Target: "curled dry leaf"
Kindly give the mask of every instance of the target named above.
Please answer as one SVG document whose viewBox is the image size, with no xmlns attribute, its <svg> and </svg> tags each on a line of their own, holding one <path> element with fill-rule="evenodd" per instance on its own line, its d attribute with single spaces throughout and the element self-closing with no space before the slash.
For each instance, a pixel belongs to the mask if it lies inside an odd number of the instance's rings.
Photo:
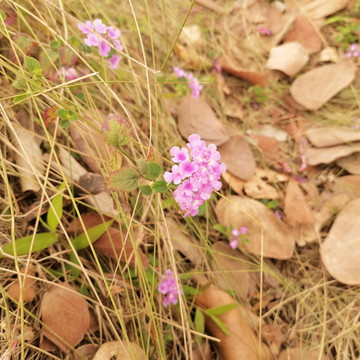
<svg viewBox="0 0 360 360">
<path fill-rule="evenodd" d="M 226 325 L 229 335 L 225 334 L 212 319 L 206 316 L 206 327 L 210 334 L 220 339 L 220 342 L 215 344 L 222 360 L 239 360 L 239 354 L 241 354 L 241 358 L 248 360 L 268 360 L 273 359 L 268 347 L 264 344 L 259 342 L 257 336 L 246 321 L 242 316 L 240 310 L 242 307 L 239 303 L 237 307 L 217 317 Z M 234 299 L 227 293 L 221 290 L 214 285 L 210 285 L 204 292 L 196 296 L 195 301 L 196 305 L 204 309 L 235 303 Z"/>
<path fill-rule="evenodd" d="M 220 241 L 213 244 L 211 248 L 213 256 L 210 264 L 212 269 L 215 280 L 220 289 L 227 291 L 235 291 L 236 294 L 244 300 L 247 301 L 248 297 L 250 276 L 251 269 L 248 265 L 248 260 L 237 251 L 231 248 L 228 243 Z"/>
<path fill-rule="evenodd" d="M 71 360 L 92 360 L 99 346 L 100 345 L 94 344 L 84 344 L 86 345 L 79 346 L 71 355 Z"/>
<path fill-rule="evenodd" d="M 93 360 L 125 360 L 142 359 L 146 359 L 147 357 L 143 349 L 139 347 L 136 343 L 131 342 L 117 341 L 110 341 L 101 345 L 94 356 Z"/>
<path fill-rule="evenodd" d="M 351 155 L 337 160 L 337 165 L 341 167 L 347 171 L 351 174 L 356 175 L 360 175 L 360 151 L 356 153 Z"/>
<path fill-rule="evenodd" d="M 287 43 L 274 47 L 270 51 L 269 58 L 266 64 L 266 68 L 273 70 L 279 70 L 288 75 L 289 76 L 293 76 L 300 72 L 307 63 L 309 59 L 309 56 L 307 51 L 300 43 L 296 42 L 287 42 Z"/>
<path fill-rule="evenodd" d="M 245 182 L 244 186 L 244 190 L 247 195 L 255 199 L 279 199 L 279 195 L 275 188 L 267 183 L 271 181 L 267 180 L 272 177 L 274 183 L 279 181 L 274 181 L 277 173 L 269 169 L 267 173 L 271 175 L 266 175 L 266 170 L 264 170 L 257 168 L 254 175 L 249 180 Z M 279 179 L 281 174 L 280 173 L 278 177 Z"/>
<path fill-rule="evenodd" d="M 30 190 L 37 192 L 41 189 L 38 179 L 36 178 L 42 175 L 45 169 L 43 162 L 38 160 L 40 160 L 42 156 L 42 152 L 40 146 L 37 142 L 35 136 L 30 131 L 15 123 L 12 123 L 12 137 L 14 145 L 16 149 L 15 157 L 15 161 L 18 167 L 18 172 L 20 176 L 20 181 L 23 192 Z"/>
<path fill-rule="evenodd" d="M 306 130 L 305 134 L 312 144 L 317 147 L 324 147 L 337 145 L 344 144 L 355 141 L 360 141 L 360 131 L 356 131 L 349 129 L 343 129 L 336 127 L 320 127 L 316 128 L 311 128 Z"/>
<path fill-rule="evenodd" d="M 242 195 L 243 193 L 244 186 L 245 182 L 239 178 L 227 171 L 226 172 L 222 174 L 222 176 L 225 181 L 237 194 Z"/>
<path fill-rule="evenodd" d="M 19 279 L 14 280 L 8 289 L 8 293 L 10 297 L 19 302 L 21 293 L 22 293 L 22 297 L 23 301 L 32 301 L 35 297 L 37 293 L 37 284 L 36 279 L 32 278 L 36 276 L 35 267 L 31 265 L 27 266 L 28 267 L 23 267 L 20 271 L 21 274 L 23 274 L 21 282 L 22 286 L 21 288 Z"/>
<path fill-rule="evenodd" d="M 287 188 L 284 202 L 284 206 L 285 220 L 290 226 L 295 227 L 299 226 L 303 224 L 314 224 L 314 216 L 311 210 L 306 203 L 304 195 L 301 190 L 301 189 L 295 180 L 291 179 L 288 184 Z"/>
<path fill-rule="evenodd" d="M 306 49 L 311 53 L 319 52 L 322 46 L 322 42 L 318 31 L 308 18 L 306 15 L 301 14 L 296 17 L 292 27 L 285 36 L 283 40 L 285 43 L 290 42 L 294 42 L 294 41 L 299 43 Z"/>
<path fill-rule="evenodd" d="M 240 135 L 235 135 L 230 138 L 227 142 L 220 146 L 219 146 L 218 150 L 221 155 L 221 161 L 225 163 L 228 171 L 237 177 L 241 179 L 246 180 L 250 179 L 253 175 L 255 171 L 255 161 L 253 153 L 249 145 L 245 139 Z"/>
<path fill-rule="evenodd" d="M 342 90 L 352 83 L 355 77 L 356 67 L 354 63 L 350 61 L 345 61 L 340 63 L 321 66 L 314 69 L 296 78 L 292 84 L 290 90 L 291 94 L 295 100 L 297 102 L 309 110 L 316 110 L 320 108 L 329 100 Z"/>
<path fill-rule="evenodd" d="M 191 134 L 196 134 L 200 135 L 202 139 L 208 143 L 211 143 L 216 145 L 220 145 L 224 143 L 229 139 L 229 135 L 227 133 L 226 128 L 218 119 L 215 113 L 205 100 L 201 98 L 193 98 L 190 94 L 181 99 L 178 109 L 178 125 L 179 131 L 183 137 L 188 138 Z"/>
<path fill-rule="evenodd" d="M 175 220 L 170 217 L 166 217 L 166 226 L 170 236 L 170 240 L 174 249 L 175 250 L 180 252 L 188 258 L 196 267 L 201 266 L 205 257 L 205 255 L 202 251 L 200 246 L 195 240 L 191 238 L 182 231 L 180 226 Z M 163 234 L 166 234 L 165 228 Z"/>
<path fill-rule="evenodd" d="M 41 330 L 41 336 L 54 344 L 64 352 L 68 352 L 70 347 L 76 346 L 83 338 L 89 326 L 90 320 L 90 315 L 87 303 L 83 296 L 79 294 L 75 288 L 65 282 L 57 285 L 52 285 L 46 292 L 43 297 L 40 310 L 43 327 Z M 44 340 L 43 338 L 39 344 L 41 349 Z"/>
<path fill-rule="evenodd" d="M 336 160 L 360 151 L 360 143 L 355 143 L 347 145 L 336 145 L 338 146 L 320 148 L 306 147 L 304 151 L 307 161 L 309 165 L 313 166 L 324 163 L 328 164 Z"/>
<path fill-rule="evenodd" d="M 275 216 L 273 212 L 260 202 L 255 200 L 233 195 L 219 200 L 215 210 L 217 216 L 218 222 L 227 226 L 241 227 L 245 226 L 248 230 L 246 235 L 250 242 L 244 245 L 245 249 L 254 254 L 260 255 L 263 241 L 263 256 L 278 259 L 287 259 L 292 256 L 295 244 L 295 239 L 293 234 L 289 227 Z"/>
<path fill-rule="evenodd" d="M 301 348 L 294 348 L 290 349 L 286 349 L 282 351 L 279 355 L 278 360 L 317 360 L 321 358 L 321 360 L 329 360 L 329 356 L 322 354 L 319 358 L 320 353 L 316 350 L 308 350 Z"/>
<path fill-rule="evenodd" d="M 340 282 L 345 284 L 352 285 L 360 284 L 360 264 L 359 260 L 360 254 L 360 220 L 359 216 L 360 210 L 360 197 L 348 203 L 341 211 L 336 218 L 334 223 L 329 232 L 328 236 L 321 245 L 320 250 L 322 260 L 326 268 L 333 277 Z"/>
</svg>

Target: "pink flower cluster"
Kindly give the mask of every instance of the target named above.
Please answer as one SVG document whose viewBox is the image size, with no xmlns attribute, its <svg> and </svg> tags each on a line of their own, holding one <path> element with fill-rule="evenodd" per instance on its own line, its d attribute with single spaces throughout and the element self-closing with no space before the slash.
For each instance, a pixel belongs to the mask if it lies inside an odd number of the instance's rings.
<svg viewBox="0 0 360 360">
<path fill-rule="evenodd" d="M 96 19 L 92 22 L 89 20 L 85 21 L 85 23 L 79 23 L 78 28 L 81 32 L 87 36 L 84 40 L 85 44 L 89 46 L 94 46 L 98 48 L 98 54 L 103 57 L 108 57 L 111 50 L 110 42 L 112 43 L 116 49 L 122 51 L 123 47 L 118 39 L 121 34 L 120 30 L 114 28 L 110 26 L 103 24 L 101 19 Z M 110 58 L 108 60 L 112 69 L 117 69 L 121 57 L 115 54 Z"/>
<path fill-rule="evenodd" d="M 352 57 L 360 57 L 360 51 L 357 50 L 357 44 L 354 43 L 350 45 L 349 50 L 350 51 L 346 52 L 345 56 L 349 58 Z"/>
<path fill-rule="evenodd" d="M 188 82 L 188 85 L 194 98 L 198 98 L 204 86 L 200 84 L 198 79 L 191 73 L 186 72 L 182 69 L 178 67 L 173 67 L 174 72 L 177 77 L 180 78 L 186 78 Z"/>
<path fill-rule="evenodd" d="M 230 244 L 229 244 L 232 249 L 236 249 L 238 245 L 238 241 L 239 243 L 242 239 L 241 240 L 241 235 L 245 235 L 247 233 L 247 229 L 246 227 L 242 227 L 239 229 L 236 228 L 232 230 L 232 231 L 230 239 Z"/>
<path fill-rule="evenodd" d="M 162 279 L 159 284 L 158 287 L 158 291 L 163 294 L 165 295 L 163 301 L 163 306 L 167 307 L 170 304 L 177 304 L 179 295 L 175 280 L 174 275 L 172 271 L 168 269 L 162 277 Z M 183 291 L 181 288 L 179 284 L 178 287 L 181 295 L 182 293 L 183 295 Z"/>
<path fill-rule="evenodd" d="M 175 146 L 169 151 L 172 156 L 172 161 L 178 164 L 173 166 L 171 172 L 165 172 L 164 177 L 165 181 L 169 183 L 173 183 L 178 186 L 174 193 L 174 197 L 181 209 L 185 212 L 184 217 L 190 216 L 194 216 L 199 213 L 199 208 L 205 200 L 209 199 L 213 190 L 219 190 L 223 184 L 219 181 L 220 175 L 226 171 L 226 167 L 224 163 L 220 163 L 220 154 L 213 143 L 206 147 L 205 141 L 202 141 L 199 135 L 194 134 L 189 136 L 187 145 L 188 149 L 184 147 L 180 148 Z M 188 150 L 190 148 L 190 155 Z"/>
</svg>

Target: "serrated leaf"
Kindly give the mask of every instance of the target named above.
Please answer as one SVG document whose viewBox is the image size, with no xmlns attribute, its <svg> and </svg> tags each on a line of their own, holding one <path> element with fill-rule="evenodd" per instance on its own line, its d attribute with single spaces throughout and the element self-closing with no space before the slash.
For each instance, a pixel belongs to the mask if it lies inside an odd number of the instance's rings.
<svg viewBox="0 0 360 360">
<path fill-rule="evenodd" d="M 109 145 L 114 147 L 118 147 L 126 145 L 129 141 L 131 137 L 131 131 L 130 127 L 126 124 L 119 124 L 118 121 L 114 120 L 110 120 L 109 123 L 110 130 L 106 131 L 105 133 L 105 137 L 106 141 Z"/>
<path fill-rule="evenodd" d="M 195 311 L 195 315 L 194 320 L 195 330 L 200 333 L 205 333 L 205 318 L 202 310 L 198 307 L 197 307 Z"/>
<path fill-rule="evenodd" d="M 1 252 L 9 255 L 13 255 L 16 253 L 17 256 L 24 255 L 38 251 L 46 248 L 53 244 L 57 241 L 57 236 L 53 233 L 39 233 L 34 236 L 32 235 L 28 236 L 15 240 L 15 242 L 4 245 L 1 249 Z M 4 256 L 3 254 L 0 254 L 0 258 Z"/>
<path fill-rule="evenodd" d="M 164 180 L 158 180 L 151 186 L 152 190 L 158 193 L 162 193 L 167 191 L 168 189 L 168 183 Z"/>
<path fill-rule="evenodd" d="M 153 192 L 152 188 L 148 185 L 142 185 L 140 186 L 139 187 L 139 188 L 142 194 L 146 196 L 150 196 Z"/>
<path fill-rule="evenodd" d="M 143 159 L 139 159 L 137 162 L 137 168 L 140 174 L 145 177 L 148 173 L 148 165 L 147 161 Z"/>
<path fill-rule="evenodd" d="M 21 77 L 23 76 L 17 75 L 15 80 L 12 84 L 13 87 L 18 90 L 22 90 L 26 88 L 27 83 L 25 79 L 25 78 Z"/>
<path fill-rule="evenodd" d="M 110 175 L 108 181 L 109 188 L 116 191 L 116 190 L 125 191 L 130 191 L 135 190 L 138 186 L 138 181 L 139 175 L 135 169 L 133 168 L 123 168 L 125 169 L 121 169 L 115 173 Z"/>
<path fill-rule="evenodd" d="M 218 306 L 208 309 L 205 311 L 207 315 L 212 316 L 217 316 L 228 312 L 237 307 L 238 307 L 238 304 L 236 303 L 229 303 L 231 304 L 227 304 Z"/>
<path fill-rule="evenodd" d="M 154 162 L 147 162 L 148 167 L 148 171 L 146 175 L 147 178 L 153 180 L 157 179 L 163 172 L 163 168 L 158 164 Z"/>
<path fill-rule="evenodd" d="M 73 239 L 71 241 L 75 250 L 80 250 L 85 248 L 100 238 L 107 230 L 111 225 L 113 222 L 113 220 L 110 220 L 106 222 L 95 226 L 89 229 L 85 232 L 81 234 Z"/>
<path fill-rule="evenodd" d="M 40 62 L 36 59 L 32 57 L 28 56 L 25 56 L 24 61 L 26 68 L 32 73 L 38 73 L 39 69 L 41 72 L 41 67 Z"/>
<path fill-rule="evenodd" d="M 63 196 L 61 192 L 65 187 L 65 183 L 62 183 L 59 188 L 59 193 L 52 199 L 51 204 L 53 206 L 50 206 L 47 215 L 47 224 L 49 227 L 51 231 L 55 231 L 59 223 L 59 219 L 61 219 L 63 211 Z"/>
</svg>

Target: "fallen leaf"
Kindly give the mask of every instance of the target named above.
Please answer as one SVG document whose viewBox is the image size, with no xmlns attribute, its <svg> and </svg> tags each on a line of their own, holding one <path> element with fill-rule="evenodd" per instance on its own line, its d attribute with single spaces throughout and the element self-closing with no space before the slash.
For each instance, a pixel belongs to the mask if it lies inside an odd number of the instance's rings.
<svg viewBox="0 0 360 360">
<path fill-rule="evenodd" d="M 21 187 L 24 192 L 30 190 L 36 192 L 40 191 L 41 187 L 37 178 L 41 177 L 45 169 L 43 162 L 38 160 L 42 158 L 42 152 L 36 138 L 30 131 L 15 123 L 11 123 L 12 139 L 16 149 L 15 160 L 20 178 Z"/>
<path fill-rule="evenodd" d="M 329 360 L 329 356 L 322 354 L 320 354 L 318 350 L 309 350 L 301 348 L 293 348 L 291 349 L 286 349 L 282 351 L 279 355 L 278 360 L 317 360 L 321 357 L 321 360 Z"/>
<path fill-rule="evenodd" d="M 211 360 L 213 359 L 212 355 L 212 351 L 208 340 L 205 340 L 194 349 L 192 351 L 192 359 L 195 360 Z"/>
<path fill-rule="evenodd" d="M 256 133 L 262 136 L 273 138 L 279 142 L 283 142 L 287 140 L 288 136 L 286 132 L 278 127 L 268 124 L 263 126 L 262 126 L 257 129 Z"/>
<path fill-rule="evenodd" d="M 280 150 L 279 147 L 279 142 L 275 138 L 261 135 L 253 134 L 249 135 L 255 140 L 257 145 L 261 150 L 263 155 L 266 162 L 270 162 L 270 163 L 275 161 L 277 163 L 279 159 Z"/>
<path fill-rule="evenodd" d="M 267 83 L 267 79 L 268 75 L 264 72 L 260 72 L 244 69 L 239 65 L 238 65 L 236 61 L 233 57 L 227 56 L 221 56 L 217 61 L 221 67 L 222 70 L 234 76 L 247 81 L 253 84 L 261 86 L 261 87 L 265 87 Z"/>
<path fill-rule="evenodd" d="M 86 191 L 86 192 L 94 195 L 99 193 L 105 191 L 106 187 L 104 177 L 99 174 L 87 172 L 87 173 L 81 176 L 80 177 L 77 182 L 79 186 L 81 189 Z"/>
<path fill-rule="evenodd" d="M 340 282 L 345 284 L 352 285 L 360 284 L 360 264 L 359 260 L 360 254 L 360 220 L 359 216 L 360 210 L 360 197 L 348 203 L 337 216 L 325 240 L 320 247 L 321 258 L 326 268 L 333 277 Z"/>
<path fill-rule="evenodd" d="M 314 216 L 312 212 L 306 203 L 304 195 L 301 190 L 299 186 L 295 180 L 291 179 L 288 184 L 285 197 L 284 204 L 285 221 L 292 227 L 296 227 L 303 224 L 314 224 Z"/>
<path fill-rule="evenodd" d="M 35 266 L 29 265 L 20 269 L 20 273 L 23 274 L 21 284 L 22 282 L 22 286 L 20 286 L 20 279 L 15 279 L 8 289 L 8 293 L 11 298 L 18 302 L 22 296 L 23 301 L 32 301 L 36 297 L 37 291 L 37 280 L 32 278 L 36 276 L 35 270 Z"/>
<path fill-rule="evenodd" d="M 269 57 L 266 66 L 268 69 L 281 71 L 289 76 L 293 76 L 300 72 L 307 63 L 309 59 L 309 56 L 307 51 L 300 43 L 296 42 L 287 42 L 287 43 L 274 47 L 270 51 Z"/>
<path fill-rule="evenodd" d="M 319 62 L 330 62 L 335 63 L 339 62 L 339 56 L 337 52 L 336 48 L 332 47 L 326 47 L 320 52 L 319 57 Z"/>
<path fill-rule="evenodd" d="M 351 174 L 356 175 L 360 175 L 360 152 L 356 153 L 346 157 L 341 158 L 336 161 L 337 165 L 341 167 L 347 171 Z"/>
<path fill-rule="evenodd" d="M 279 356 L 280 349 L 283 343 L 287 341 L 287 336 L 284 335 L 281 331 L 279 327 L 275 325 L 269 325 L 269 324 L 262 327 L 262 338 L 265 343 L 269 344 L 269 347 L 273 355 L 277 356 L 278 354 Z"/>
<path fill-rule="evenodd" d="M 247 227 L 248 230 L 246 235 L 250 243 L 244 244 L 244 248 L 250 252 L 259 255 L 263 252 L 263 256 L 278 259 L 287 259 L 292 256 L 295 244 L 295 238 L 292 232 L 287 225 L 277 218 L 273 212 L 260 202 L 249 198 L 232 195 L 220 199 L 216 206 L 215 211 L 217 216 L 218 222 L 227 226 L 233 225 L 235 227 Z"/>
<path fill-rule="evenodd" d="M 175 250 L 181 252 L 187 258 L 197 267 L 202 265 L 204 261 L 205 255 L 201 249 L 199 243 L 197 242 L 189 236 L 184 233 L 181 229 L 181 227 L 175 220 L 170 217 L 166 217 L 166 227 L 168 231 L 170 236 L 170 240 L 174 249 Z M 166 234 L 166 230 L 164 228 L 164 234 Z"/>
<path fill-rule="evenodd" d="M 243 193 L 244 186 L 245 182 L 246 181 L 242 180 L 234 175 L 233 176 L 230 172 L 226 171 L 226 172 L 222 174 L 222 177 L 225 181 L 237 194 L 242 195 Z"/>
<path fill-rule="evenodd" d="M 200 26 L 196 24 L 191 25 L 183 27 L 181 31 L 181 33 L 179 37 L 179 41 L 188 46 L 195 46 L 195 47 L 199 46 L 203 43 L 204 39 Z"/>
<path fill-rule="evenodd" d="M 290 92 L 296 102 L 297 102 L 309 110 L 316 110 L 320 108 L 329 100 L 342 90 L 352 83 L 355 77 L 356 67 L 354 63 L 350 61 L 345 61 L 340 63 L 327 65 L 315 68 L 304 74 L 297 77 L 290 87 Z"/>
<path fill-rule="evenodd" d="M 205 100 L 201 98 L 195 98 L 189 95 L 181 99 L 178 109 L 178 125 L 179 131 L 183 137 L 187 138 L 193 134 L 197 134 L 201 136 L 202 140 L 216 145 L 220 145 L 226 142 L 229 138 L 225 126 L 218 119 L 215 113 Z"/>
<path fill-rule="evenodd" d="M 207 68 L 211 68 L 212 64 L 207 56 L 205 56 L 200 53 L 194 48 L 190 46 L 186 46 L 176 43 L 174 47 L 174 51 L 178 58 L 183 62 L 185 67 L 197 70 L 203 70 Z"/>
<path fill-rule="evenodd" d="M 301 14 L 296 17 L 292 27 L 285 36 L 283 40 L 284 43 L 290 42 L 294 42 L 294 41 L 299 43 L 306 49 L 311 53 L 319 52 L 322 46 L 322 42 L 320 37 L 319 32 L 316 28 L 311 22 L 307 16 Z"/>
<path fill-rule="evenodd" d="M 233 291 L 246 302 L 248 300 L 249 284 L 250 278 L 249 273 L 252 271 L 248 265 L 248 260 L 236 250 L 232 249 L 228 243 L 222 241 L 218 241 L 211 246 L 212 254 L 212 258 L 210 264 L 215 281 L 219 288 L 225 291 Z"/>
<path fill-rule="evenodd" d="M 45 127 L 47 127 L 52 123 L 58 118 L 58 115 L 56 114 L 56 110 L 60 109 L 55 105 L 49 108 L 45 108 L 44 111 L 43 118 Z"/>
<path fill-rule="evenodd" d="M 218 150 L 221 155 L 221 161 L 225 163 L 228 171 L 234 175 L 241 179 L 246 180 L 250 179 L 253 175 L 255 171 L 255 161 L 253 153 L 249 145 L 245 139 L 240 135 L 235 135 L 230 138 L 227 142 L 219 146 Z"/>
<path fill-rule="evenodd" d="M 87 303 L 83 296 L 79 294 L 75 288 L 66 283 L 59 284 L 50 286 L 43 296 L 40 309 L 43 326 L 41 330 L 41 337 L 44 337 L 55 345 L 64 352 L 69 352 L 70 348 L 76 346 L 83 338 L 89 326 L 90 320 L 90 315 Z M 40 348 L 42 348 L 43 339 L 40 343 Z"/>
<path fill-rule="evenodd" d="M 329 184 L 328 189 L 335 194 L 344 193 L 349 195 L 349 197 L 353 199 L 357 197 L 360 197 L 360 176 L 356 175 L 350 175 L 346 176 L 342 176 L 337 178 L 335 178 L 333 182 Z"/>
<path fill-rule="evenodd" d="M 360 131 L 356 131 L 348 129 L 344 129 L 336 127 L 314 127 L 306 130 L 305 134 L 312 144 L 317 147 L 324 147 L 337 145 L 344 144 L 355 141 L 360 141 Z"/>
<path fill-rule="evenodd" d="M 309 165 L 313 166 L 324 163 L 328 164 L 338 159 L 352 154 L 360 151 L 360 143 L 355 143 L 351 145 L 341 145 L 330 147 L 319 148 L 315 148 L 307 146 L 304 151 L 307 161 Z"/>
<path fill-rule="evenodd" d="M 71 355 L 71 360 L 91 360 L 93 359 L 96 352 L 99 347 L 99 345 L 95 344 L 84 344 L 86 345 L 79 346 Z"/>
<path fill-rule="evenodd" d="M 220 339 L 220 343 L 214 343 L 220 355 L 222 360 L 239 360 L 239 354 L 241 354 L 241 358 L 248 360 L 269 360 L 273 358 L 268 348 L 265 344 L 259 342 L 257 336 L 242 316 L 240 310 L 238 309 L 242 307 L 239 303 L 238 307 L 218 316 L 218 317 L 225 325 L 230 335 L 226 335 L 210 317 L 206 316 L 206 327 L 210 334 Z M 214 285 L 210 285 L 205 291 L 195 297 L 195 304 L 199 306 L 203 309 L 208 309 L 223 305 L 235 303 L 234 299 L 227 293 L 221 290 Z"/>
<path fill-rule="evenodd" d="M 136 344 L 132 342 L 118 341 L 110 341 L 101 345 L 97 352 L 92 360 L 125 360 L 142 359 L 146 359 L 147 357 L 143 349 Z"/>
</svg>

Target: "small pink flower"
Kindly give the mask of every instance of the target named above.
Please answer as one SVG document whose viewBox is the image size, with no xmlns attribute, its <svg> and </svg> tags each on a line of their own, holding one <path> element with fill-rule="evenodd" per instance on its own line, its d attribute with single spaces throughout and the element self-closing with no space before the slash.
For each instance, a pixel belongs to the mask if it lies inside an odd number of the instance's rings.
<svg viewBox="0 0 360 360">
<path fill-rule="evenodd" d="M 91 33 L 90 32 L 84 40 L 85 44 L 89 46 L 98 46 L 99 44 L 99 37 L 95 34 Z"/>
<path fill-rule="evenodd" d="M 169 270 L 166 270 L 161 280 L 158 285 L 158 290 L 160 293 L 165 295 L 163 299 L 163 306 L 166 307 L 171 304 L 177 304 L 178 300 L 179 293 L 183 295 L 183 291 L 180 286 L 181 285 L 176 286 L 176 282 L 172 271 L 168 269 Z M 179 287 L 179 291 L 178 293 L 178 289 Z"/>
<path fill-rule="evenodd" d="M 113 43 L 115 47 L 115 48 L 119 50 L 119 51 L 123 51 L 123 47 L 118 39 L 116 39 L 116 41 L 115 39 Z"/>
<path fill-rule="evenodd" d="M 94 27 L 90 20 L 88 20 L 84 22 L 86 23 L 78 23 L 78 28 L 83 34 L 87 34 L 91 33 L 94 29 Z"/>
<path fill-rule="evenodd" d="M 193 98 L 197 98 L 201 95 L 200 94 L 203 89 L 203 85 L 200 84 L 199 81 L 193 74 L 185 72 L 184 70 L 178 67 L 173 67 L 174 72 L 177 77 L 180 78 L 184 77 L 187 79 L 189 88 L 190 88 Z"/>
<path fill-rule="evenodd" d="M 99 45 L 98 50 L 99 55 L 105 57 L 107 57 L 111 49 L 110 45 L 104 40 L 102 40 Z"/>
<path fill-rule="evenodd" d="M 94 27 L 96 32 L 100 34 L 106 34 L 107 28 L 105 25 L 106 24 L 103 24 L 101 19 L 95 19 L 93 23 Z"/>
<path fill-rule="evenodd" d="M 107 26 L 107 34 L 108 34 L 110 38 L 115 39 L 117 39 L 121 34 L 120 30 L 116 29 L 112 28 L 114 27 L 109 26 L 108 28 Z"/>
<path fill-rule="evenodd" d="M 360 57 L 360 51 L 357 51 L 357 49 L 358 45 L 354 43 L 350 45 L 348 52 L 345 53 L 345 55 L 347 58 L 354 57 Z"/>
<path fill-rule="evenodd" d="M 115 54 L 109 59 L 110 67 L 110 68 L 115 69 L 117 69 L 118 68 L 121 57 Z"/>
<path fill-rule="evenodd" d="M 173 157 L 172 156 L 172 161 L 176 163 L 179 163 L 189 159 L 189 154 L 187 149 L 183 147 L 180 149 L 179 147 L 175 146 L 171 148 L 170 153 Z"/>
<path fill-rule="evenodd" d="M 260 27 L 256 30 L 261 34 L 266 36 L 270 36 L 272 35 L 272 31 L 270 29 L 262 28 L 264 27 Z"/>
<path fill-rule="evenodd" d="M 60 67 L 59 72 L 63 75 L 65 79 L 70 81 L 71 80 L 77 79 L 79 76 L 77 72 L 74 67 L 67 68 L 65 67 Z"/>
</svg>

